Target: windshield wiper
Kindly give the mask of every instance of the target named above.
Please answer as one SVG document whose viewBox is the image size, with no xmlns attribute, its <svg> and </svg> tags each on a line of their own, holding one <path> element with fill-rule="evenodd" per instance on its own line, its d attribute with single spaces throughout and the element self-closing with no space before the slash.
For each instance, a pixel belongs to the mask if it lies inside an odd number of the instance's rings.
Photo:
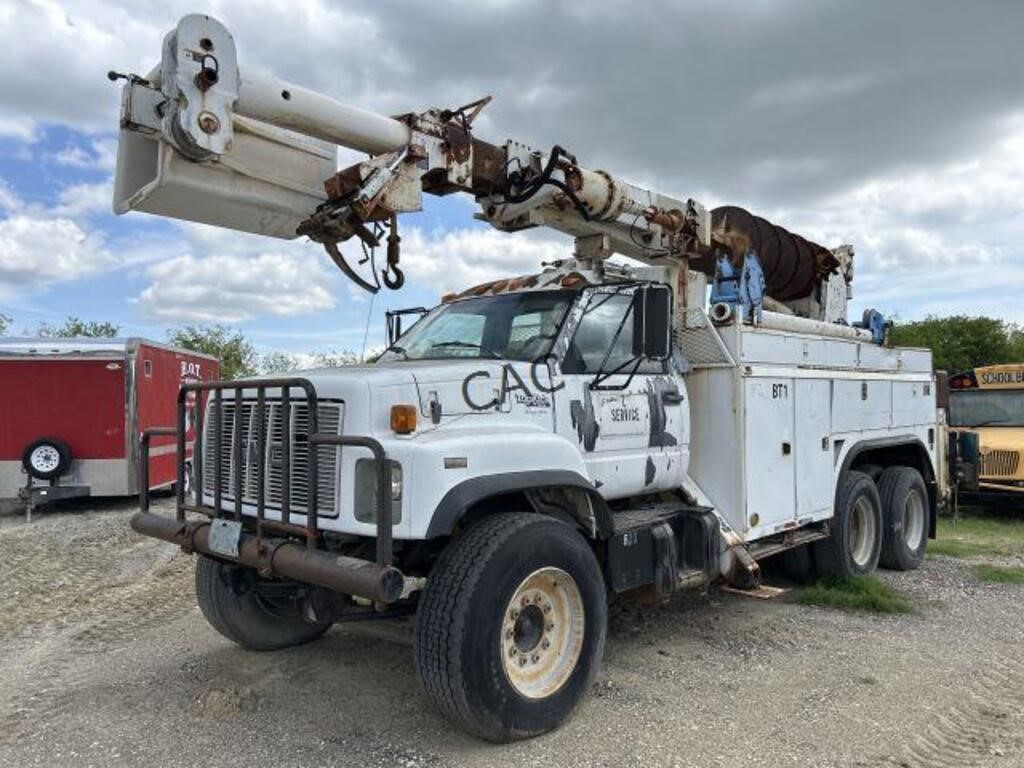
<svg viewBox="0 0 1024 768">
<path fill-rule="evenodd" d="M 1006 424 L 1011 422 L 1011 419 L 1007 418 L 999 418 L 997 419 L 991 419 L 980 422 L 970 426 L 973 428 L 982 427 L 997 424 Z"/>
<path fill-rule="evenodd" d="M 502 359 L 499 354 L 481 344 L 456 340 L 433 343 L 431 348 L 452 348 L 452 347 L 477 349 L 495 359 Z"/>
</svg>

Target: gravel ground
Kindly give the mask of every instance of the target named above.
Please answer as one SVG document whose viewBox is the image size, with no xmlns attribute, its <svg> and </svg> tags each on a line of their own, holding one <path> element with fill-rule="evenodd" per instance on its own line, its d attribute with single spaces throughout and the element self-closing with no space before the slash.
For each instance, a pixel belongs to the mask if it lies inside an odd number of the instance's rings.
<svg viewBox="0 0 1024 768">
<path fill-rule="evenodd" d="M 43 513 L 30 525 L 10 515 L 0 520 L 0 766 L 399 766 L 697 766 L 704 768 L 743 766 L 940 766 L 1009 768 L 1024 765 L 1024 587 L 981 584 L 962 561 L 931 557 L 918 573 L 882 575 L 921 609 L 910 616 L 859 615 L 797 605 L 784 598 L 765 601 L 725 593 L 680 597 L 661 609 L 618 608 L 613 613 L 606 656 L 598 683 L 575 717 L 555 734 L 503 747 L 478 742 L 452 729 L 429 706 L 414 680 L 410 623 L 336 627 L 312 645 L 265 655 L 238 649 L 209 628 L 193 603 L 191 559 L 172 547 L 137 536 L 126 525 L 134 505 L 126 502 Z"/>
</svg>

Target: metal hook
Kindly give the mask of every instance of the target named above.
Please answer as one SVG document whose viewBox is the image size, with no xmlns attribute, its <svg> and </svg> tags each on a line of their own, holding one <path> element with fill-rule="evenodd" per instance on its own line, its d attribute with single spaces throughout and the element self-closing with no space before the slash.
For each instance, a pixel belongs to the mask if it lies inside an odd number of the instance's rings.
<svg viewBox="0 0 1024 768">
<path fill-rule="evenodd" d="M 403 271 L 397 265 L 389 263 L 386 268 L 382 271 L 382 280 L 387 287 L 393 290 L 399 290 L 404 284 L 405 279 Z M 389 275 L 392 273 L 394 274 L 394 279 Z"/>
<path fill-rule="evenodd" d="M 397 214 L 392 213 L 389 224 L 389 234 L 387 240 L 387 256 L 386 267 L 382 272 L 382 278 L 385 285 L 393 290 L 398 290 L 404 285 L 405 277 L 398 265 L 400 254 L 400 243 L 401 239 L 398 233 L 398 219 Z"/>
</svg>

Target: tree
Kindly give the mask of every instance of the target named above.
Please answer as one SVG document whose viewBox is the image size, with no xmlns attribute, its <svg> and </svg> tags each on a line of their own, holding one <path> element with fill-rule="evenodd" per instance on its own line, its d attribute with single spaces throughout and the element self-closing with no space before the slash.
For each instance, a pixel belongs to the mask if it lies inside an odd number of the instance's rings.
<svg viewBox="0 0 1024 768">
<path fill-rule="evenodd" d="M 68 316 L 62 325 L 56 326 L 46 323 L 40 323 L 35 332 L 36 336 L 44 338 L 66 338 L 83 337 L 106 338 L 116 337 L 120 329 L 119 325 L 108 322 L 82 320 L 76 316 Z"/>
<path fill-rule="evenodd" d="M 220 378 L 227 380 L 252 376 L 256 372 L 257 356 L 252 344 L 246 340 L 241 331 L 235 331 L 224 325 L 219 324 L 210 326 L 188 325 L 168 331 L 168 338 L 171 344 L 191 350 L 212 355 L 220 359 Z"/>
<path fill-rule="evenodd" d="M 315 367 L 324 368 L 333 368 L 360 364 L 360 360 L 358 355 L 351 351 L 330 350 L 325 352 L 319 352 L 314 354 L 314 361 Z"/>
<path fill-rule="evenodd" d="M 1010 362 L 1024 362 L 1024 330 L 1018 326 L 1014 326 L 1010 333 L 1010 340 L 1011 358 Z"/>
<path fill-rule="evenodd" d="M 279 374 L 292 372 L 302 367 L 299 358 L 295 355 L 284 351 L 276 350 L 261 356 L 259 363 L 259 369 L 262 374 Z"/>
<path fill-rule="evenodd" d="M 0 335 L 5 335 L 12 321 L 12 318 L 0 312 Z"/>
<path fill-rule="evenodd" d="M 980 366 L 1002 363 L 1024 361 L 1024 333 L 1016 326 L 995 318 L 958 315 L 947 317 L 928 316 L 925 320 L 901 324 L 897 323 L 892 332 L 892 341 L 895 346 L 927 347 L 933 351 L 934 368 L 952 373 Z"/>
<path fill-rule="evenodd" d="M 302 369 L 319 368 L 332 368 L 358 364 L 359 358 L 354 352 L 333 350 L 325 352 L 317 352 L 310 356 L 298 355 L 284 351 L 276 350 L 264 355 L 260 358 L 259 365 L 260 372 L 265 374 L 286 373 Z"/>
</svg>

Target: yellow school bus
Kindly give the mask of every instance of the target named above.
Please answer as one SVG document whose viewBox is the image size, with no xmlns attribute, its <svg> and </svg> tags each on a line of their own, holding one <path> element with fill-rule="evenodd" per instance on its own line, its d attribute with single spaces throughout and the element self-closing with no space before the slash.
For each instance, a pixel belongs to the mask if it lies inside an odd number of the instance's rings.
<svg viewBox="0 0 1024 768">
<path fill-rule="evenodd" d="M 1024 493 L 1024 363 L 980 367 L 957 374 L 949 379 L 949 423 L 951 429 L 969 430 L 978 434 L 980 448 L 979 490 Z"/>
</svg>

